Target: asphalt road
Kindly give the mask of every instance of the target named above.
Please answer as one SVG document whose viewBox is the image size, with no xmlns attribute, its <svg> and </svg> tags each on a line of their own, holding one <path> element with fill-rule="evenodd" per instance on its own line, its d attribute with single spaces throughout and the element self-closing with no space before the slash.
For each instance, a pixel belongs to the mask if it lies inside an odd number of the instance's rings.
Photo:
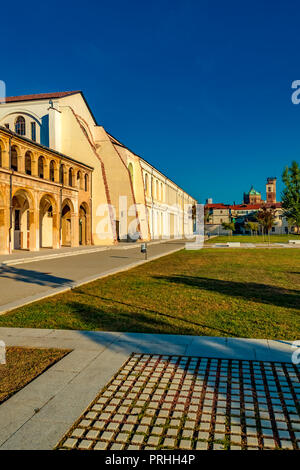
<svg viewBox="0 0 300 470">
<path fill-rule="evenodd" d="M 59 292 L 77 284 L 92 280 L 103 275 L 140 264 L 144 260 L 144 256 L 140 251 L 140 247 L 126 249 L 111 249 L 104 251 L 54 259 L 50 259 L 12 266 L 0 266 L 0 314 L 19 306 Z M 184 242 L 180 241 L 173 241 L 148 246 L 148 259 L 152 259 L 167 254 L 176 250 L 184 248 Z"/>
</svg>

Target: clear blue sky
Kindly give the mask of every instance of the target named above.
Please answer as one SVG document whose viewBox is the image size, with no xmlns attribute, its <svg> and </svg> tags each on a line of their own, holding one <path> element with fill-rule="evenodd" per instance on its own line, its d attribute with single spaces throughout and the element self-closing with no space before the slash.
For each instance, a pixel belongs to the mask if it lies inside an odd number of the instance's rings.
<svg viewBox="0 0 300 470">
<path fill-rule="evenodd" d="M 83 91 L 99 123 L 128 146 L 165 173 L 202 202 L 209 196 L 216 202 L 240 202 L 243 194 L 252 184 L 265 195 L 265 181 L 267 176 L 277 176 L 280 180 L 283 167 L 294 159 L 299 161 L 300 149 L 300 105 L 296 106 L 291 103 L 291 82 L 300 78 L 300 43 L 299 24 L 300 6 L 298 1 L 240 1 L 164 0 L 148 2 L 138 1 L 61 1 L 39 2 L 19 2 L 1 4 L 1 68 L 0 78 L 6 82 L 8 95 L 73 90 L 79 89 Z"/>
</svg>

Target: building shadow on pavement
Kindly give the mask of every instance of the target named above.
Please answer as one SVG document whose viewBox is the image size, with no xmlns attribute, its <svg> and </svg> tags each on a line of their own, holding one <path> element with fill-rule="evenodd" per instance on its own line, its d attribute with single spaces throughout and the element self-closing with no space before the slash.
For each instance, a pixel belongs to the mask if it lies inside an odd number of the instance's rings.
<svg viewBox="0 0 300 470">
<path fill-rule="evenodd" d="M 11 266 L 2 266 L 0 269 L 0 279 L 3 278 L 11 279 L 25 283 L 34 284 L 42 286 L 55 287 L 73 282 L 73 280 L 66 278 L 50 275 L 52 274 L 32 270 L 19 268 Z"/>
</svg>

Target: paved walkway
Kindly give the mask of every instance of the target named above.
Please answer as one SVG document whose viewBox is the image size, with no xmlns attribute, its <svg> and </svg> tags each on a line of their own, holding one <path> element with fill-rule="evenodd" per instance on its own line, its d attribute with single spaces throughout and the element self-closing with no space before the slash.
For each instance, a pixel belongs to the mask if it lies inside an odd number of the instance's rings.
<svg viewBox="0 0 300 470">
<path fill-rule="evenodd" d="M 125 245 L 103 250 L 91 247 L 81 255 L 80 251 L 76 256 L 66 256 L 49 259 L 47 253 L 45 258 L 32 261 L 32 254 L 28 252 L 28 258 L 31 262 L 19 263 L 20 259 L 15 258 L 14 262 L 18 261 L 18 265 L 0 265 L 0 314 L 29 303 L 67 290 L 102 277 L 135 267 L 145 262 L 145 256 L 140 253 L 140 246 L 125 244 Z M 150 243 L 148 249 L 148 260 L 152 260 L 184 248 L 186 242 L 180 241 Z"/>
<path fill-rule="evenodd" d="M 206 243 L 203 248 L 226 248 L 230 249 L 261 248 L 267 248 L 265 249 L 272 248 L 300 248 L 300 245 L 284 243 L 270 243 L 272 244 L 264 243 L 256 243 L 258 244 L 251 243 L 247 243 L 241 242 L 240 246 L 229 246 L 225 243 Z"/>
<path fill-rule="evenodd" d="M 149 448 L 177 447 L 182 448 L 272 448 L 276 447 L 299 448 L 300 431 L 299 404 L 300 395 L 299 378 L 299 367 L 292 364 L 292 343 L 287 341 L 253 340 L 229 338 L 76 331 L 0 328 L 0 339 L 8 345 L 39 347 L 52 347 L 72 349 L 71 353 L 0 406 L 0 449 L 52 449 L 58 444 L 63 447 L 100 448 Z M 225 383 L 230 384 L 225 392 Z"/>
<path fill-rule="evenodd" d="M 18 250 L 13 251 L 13 253 L 4 255 L 0 255 L 0 266 L 2 265 L 9 266 L 34 262 L 41 260 L 73 256 L 115 249 L 120 250 L 127 250 L 136 248 L 140 249 L 141 244 L 140 242 L 134 243 L 120 242 L 116 245 L 104 246 L 90 246 L 68 247 L 63 247 L 59 249 L 43 248 L 38 251 Z M 161 240 L 154 240 L 147 243 L 148 247 L 157 244 L 165 243 L 167 241 Z"/>
</svg>

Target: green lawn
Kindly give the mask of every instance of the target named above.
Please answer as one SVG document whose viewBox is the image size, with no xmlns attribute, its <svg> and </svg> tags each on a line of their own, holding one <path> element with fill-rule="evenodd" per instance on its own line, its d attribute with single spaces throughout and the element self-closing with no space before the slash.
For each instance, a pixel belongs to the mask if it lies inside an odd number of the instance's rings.
<svg viewBox="0 0 300 470">
<path fill-rule="evenodd" d="M 259 236 L 243 235 L 235 235 L 231 236 L 217 236 L 205 241 L 205 243 L 225 243 L 229 241 L 232 241 L 244 243 L 269 243 L 269 240 L 267 236 L 257 235 Z M 288 243 L 289 240 L 296 239 L 300 240 L 300 235 L 289 235 L 283 234 L 285 235 L 270 235 L 270 243 Z"/>
<path fill-rule="evenodd" d="M 26 327 L 118 331 L 163 333 L 284 339 L 294 340 L 300 338 L 299 294 L 300 250 L 274 249 L 259 250 L 247 249 L 242 250 L 228 249 L 204 249 L 197 251 L 181 251 L 119 274 L 86 285 L 69 292 L 20 308 L 0 317 L 0 327 Z"/>
<path fill-rule="evenodd" d="M 37 377 L 62 358 L 70 351 L 65 350 L 33 348 L 13 347 L 8 347 L 6 351 L 6 364 L 0 364 L 0 404 L 6 400 L 11 396 Z"/>
</svg>

